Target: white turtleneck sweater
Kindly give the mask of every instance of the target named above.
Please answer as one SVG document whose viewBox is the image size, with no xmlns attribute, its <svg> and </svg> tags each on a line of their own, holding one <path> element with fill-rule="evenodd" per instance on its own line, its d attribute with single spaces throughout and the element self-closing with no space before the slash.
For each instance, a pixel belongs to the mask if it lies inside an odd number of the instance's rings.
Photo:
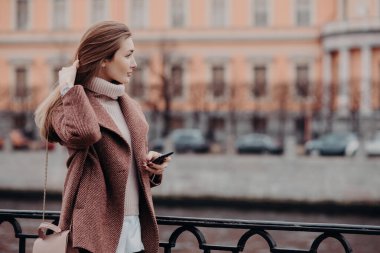
<svg viewBox="0 0 380 253">
<path fill-rule="evenodd" d="M 97 93 L 95 96 L 102 105 L 104 107 L 115 123 L 123 137 L 130 147 L 132 158 L 131 168 L 130 168 L 127 181 L 125 199 L 125 215 L 139 215 L 139 203 L 138 182 L 135 159 L 134 159 L 132 146 L 131 145 L 131 139 L 130 132 L 122 112 L 119 104 L 117 98 L 121 96 L 125 93 L 125 86 L 122 84 L 119 85 L 111 83 L 103 79 L 95 77 L 92 82 L 90 82 L 85 88 Z"/>
</svg>

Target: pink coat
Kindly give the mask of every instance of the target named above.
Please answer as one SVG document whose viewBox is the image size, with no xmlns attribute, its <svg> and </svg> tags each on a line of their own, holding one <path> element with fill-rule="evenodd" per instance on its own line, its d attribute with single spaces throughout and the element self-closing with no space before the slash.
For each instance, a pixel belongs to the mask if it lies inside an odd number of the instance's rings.
<svg viewBox="0 0 380 253">
<path fill-rule="evenodd" d="M 62 98 L 63 104 L 52 111 L 52 126 L 49 140 L 56 141 L 67 147 L 69 154 L 67 162 L 68 172 L 65 180 L 60 221 L 59 226 L 64 230 L 69 228 L 72 220 L 72 233 L 73 247 L 79 247 L 95 253 L 115 253 L 123 224 L 125 191 L 127 179 L 132 159 L 130 149 L 132 148 L 136 160 L 140 190 L 140 220 L 142 231 L 142 239 L 146 253 L 157 253 L 159 244 L 158 229 L 152 200 L 151 187 L 160 184 L 162 177 L 156 177 L 154 183 L 150 180 L 149 175 L 141 166 L 146 161 L 148 125 L 140 107 L 135 101 L 126 94 L 119 98 L 120 106 L 131 134 L 131 148 L 126 142 L 112 119 L 96 98 L 94 92 L 87 90 L 81 85 L 75 85 Z"/>
</svg>

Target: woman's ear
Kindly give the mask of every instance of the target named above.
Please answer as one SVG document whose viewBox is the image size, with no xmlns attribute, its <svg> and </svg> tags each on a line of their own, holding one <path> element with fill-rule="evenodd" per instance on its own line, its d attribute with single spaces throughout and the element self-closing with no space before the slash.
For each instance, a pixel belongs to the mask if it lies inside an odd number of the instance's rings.
<svg viewBox="0 0 380 253">
<path fill-rule="evenodd" d="M 106 67 L 107 63 L 111 62 L 110 61 L 109 59 L 102 59 L 100 63 L 100 64 L 102 68 Z"/>
</svg>

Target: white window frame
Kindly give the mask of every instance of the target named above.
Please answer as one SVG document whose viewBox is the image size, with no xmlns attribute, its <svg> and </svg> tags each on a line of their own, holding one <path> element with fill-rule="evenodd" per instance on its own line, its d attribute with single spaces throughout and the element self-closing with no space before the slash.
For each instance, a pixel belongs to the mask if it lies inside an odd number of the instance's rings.
<svg viewBox="0 0 380 253">
<path fill-rule="evenodd" d="M 130 0 L 126 0 L 127 12 L 126 14 L 128 22 L 128 26 L 133 30 L 144 29 L 148 27 L 150 23 L 150 17 L 149 13 L 150 7 L 150 0 L 140 0 L 143 1 L 143 9 L 141 15 L 142 13 L 142 22 L 140 25 L 136 26 L 133 24 L 133 14 L 132 14 L 134 11 L 132 7 L 132 1 Z"/>
<path fill-rule="evenodd" d="M 255 1 L 257 0 L 250 0 L 249 2 L 249 6 L 248 10 L 251 23 L 249 23 L 255 27 L 261 28 L 262 27 L 267 27 L 272 26 L 273 22 L 273 12 L 274 8 L 273 4 L 273 0 L 265 0 L 266 5 L 267 17 L 267 22 L 265 26 L 257 25 L 255 21 L 256 21 L 255 12 Z"/>
<path fill-rule="evenodd" d="M 230 18 L 231 12 L 230 14 L 231 6 L 231 2 L 233 1 L 227 0 L 220 0 L 225 2 L 225 7 L 226 5 L 225 12 L 225 17 L 224 22 L 221 26 L 217 25 L 217 26 L 213 24 L 213 15 L 214 11 L 212 9 L 212 1 L 214 0 L 208 0 L 207 8 L 207 12 L 208 20 L 209 27 L 217 29 L 220 28 L 224 28 L 229 26 L 230 24 Z"/>
<path fill-rule="evenodd" d="M 189 63 L 187 58 L 181 57 L 172 56 L 172 58 L 168 60 L 168 63 L 166 64 L 165 71 L 166 74 L 169 78 L 169 82 L 170 82 L 171 76 L 171 69 L 173 65 L 177 65 L 177 64 L 181 66 L 183 70 L 183 84 L 182 95 L 180 96 L 174 96 L 173 95 L 172 100 L 177 102 L 178 101 L 184 102 L 188 97 L 189 81 L 189 72 L 190 68 L 188 67 Z"/>
<path fill-rule="evenodd" d="M 71 0 L 67 0 L 65 1 L 66 7 L 65 7 L 66 9 L 65 18 L 63 22 L 64 22 L 64 26 L 62 27 L 54 27 L 54 1 L 56 0 L 50 0 L 49 3 L 49 10 L 50 10 L 48 14 L 49 15 L 50 27 L 51 30 L 56 30 L 54 29 L 61 30 L 65 30 L 69 28 L 70 24 L 69 25 L 70 16 L 71 4 Z"/>
<path fill-rule="evenodd" d="M 17 5 L 15 0 L 12 0 L 11 2 L 12 14 L 12 26 L 13 30 L 20 31 L 25 31 L 29 30 L 33 27 L 33 23 L 32 23 L 34 16 L 33 7 L 34 9 L 34 0 L 29 0 L 27 1 L 28 5 L 28 14 L 27 27 L 26 25 L 25 29 L 21 29 L 17 28 Z"/>
<path fill-rule="evenodd" d="M 304 100 L 305 101 L 312 101 L 315 94 L 315 80 L 316 76 L 315 69 L 315 58 L 311 56 L 295 56 L 290 59 L 291 61 L 289 73 L 291 73 L 290 80 L 290 96 L 298 101 Z M 307 65 L 308 65 L 309 70 L 309 94 L 310 95 L 305 98 L 297 94 L 297 89 L 295 85 L 297 80 L 297 66 L 302 64 Z"/>
<path fill-rule="evenodd" d="M 208 57 L 207 59 L 206 57 L 207 68 L 208 72 L 207 70 L 206 83 L 207 85 L 206 89 L 207 99 L 211 101 L 221 102 L 225 102 L 229 98 L 230 98 L 231 93 L 230 88 L 231 90 L 231 83 L 230 58 L 228 57 Z M 225 91 L 223 95 L 218 97 L 215 97 L 211 86 L 213 81 L 212 79 L 213 77 L 213 67 L 216 66 L 223 66 L 224 68 L 224 73 Z"/>
<path fill-rule="evenodd" d="M 316 9 L 316 1 L 314 0 L 309 0 L 310 4 L 310 21 L 309 25 L 301 25 L 297 24 L 297 0 L 292 0 L 292 6 L 293 16 L 292 14 L 293 20 L 293 25 L 297 27 L 313 27 L 311 26 L 315 25 Z"/>
<path fill-rule="evenodd" d="M 295 96 L 299 97 L 301 99 L 308 98 L 312 93 L 310 88 L 311 88 L 312 81 L 310 78 L 311 76 L 310 71 L 311 71 L 309 63 L 297 63 L 295 64 L 294 65 L 294 86 L 294 90 Z M 303 96 L 299 94 L 297 85 L 298 69 L 301 66 L 306 66 L 307 68 L 307 75 L 308 91 L 306 96 Z"/>
<path fill-rule="evenodd" d="M 273 60 L 271 56 L 253 56 L 248 59 L 249 63 L 247 64 L 248 70 L 248 89 L 249 99 L 255 101 L 264 101 L 269 100 L 272 96 L 272 87 L 273 83 L 272 76 L 272 66 Z M 253 86 L 255 78 L 254 67 L 256 66 L 265 66 L 266 68 L 266 92 L 264 96 L 256 97 L 253 93 Z"/>
<path fill-rule="evenodd" d="M 110 15 L 109 11 L 110 9 L 110 3 L 114 3 L 108 0 L 104 0 L 105 4 L 104 13 L 104 19 L 102 19 L 95 21 L 93 20 L 92 11 L 93 5 L 92 5 L 94 0 L 87 0 L 87 4 L 88 8 L 87 7 L 88 13 L 88 21 L 89 25 L 92 25 L 105 20 L 108 20 Z"/>
<path fill-rule="evenodd" d="M 140 97 L 133 97 L 135 100 L 142 101 L 146 100 L 149 96 L 149 89 L 148 82 L 149 72 L 148 74 L 149 69 L 149 65 L 145 59 L 136 59 L 137 64 L 138 62 L 138 67 L 141 69 L 142 73 L 143 92 L 143 95 Z M 130 87 L 129 89 L 131 90 L 132 88 Z"/>
<path fill-rule="evenodd" d="M 59 68 L 70 65 L 70 58 L 66 55 L 57 55 L 47 59 L 47 62 L 46 62 L 49 67 L 50 73 L 48 81 L 49 81 L 49 90 L 53 90 L 55 88 L 54 84 L 55 84 L 53 72 L 55 68 Z"/>
<path fill-rule="evenodd" d="M 30 59 L 12 59 L 10 60 L 9 61 L 11 66 L 10 71 L 11 71 L 10 78 L 11 76 L 10 84 L 11 82 L 10 93 L 10 100 L 15 103 L 24 102 L 31 102 L 33 95 L 32 93 L 28 94 L 27 95 L 24 101 L 16 97 L 16 82 L 17 78 L 16 73 L 16 69 L 20 67 L 24 67 L 26 70 L 26 88 L 28 93 L 32 90 L 31 79 L 31 70 L 32 60 Z"/>
<path fill-rule="evenodd" d="M 189 26 L 190 22 L 190 12 L 186 10 L 190 10 L 190 1 L 188 0 L 182 0 L 184 3 L 184 25 L 179 27 L 177 27 L 173 26 L 172 21 L 172 1 L 174 0 L 167 0 L 167 7 L 168 5 L 167 12 L 167 27 L 169 27 L 175 29 L 181 29 Z"/>
</svg>

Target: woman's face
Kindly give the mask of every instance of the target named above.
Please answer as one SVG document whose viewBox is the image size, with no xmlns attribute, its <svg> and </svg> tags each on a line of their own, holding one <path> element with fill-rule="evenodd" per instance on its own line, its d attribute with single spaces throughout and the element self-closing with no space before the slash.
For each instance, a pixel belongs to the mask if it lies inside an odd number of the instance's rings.
<svg viewBox="0 0 380 253">
<path fill-rule="evenodd" d="M 120 48 L 116 52 L 111 60 L 106 60 L 100 64 L 102 64 L 100 72 L 98 76 L 108 81 L 115 83 L 119 83 L 128 84 L 132 75 L 132 72 L 136 69 L 137 65 L 133 55 L 134 49 L 134 44 L 131 37 L 129 37 L 121 42 Z"/>
</svg>

